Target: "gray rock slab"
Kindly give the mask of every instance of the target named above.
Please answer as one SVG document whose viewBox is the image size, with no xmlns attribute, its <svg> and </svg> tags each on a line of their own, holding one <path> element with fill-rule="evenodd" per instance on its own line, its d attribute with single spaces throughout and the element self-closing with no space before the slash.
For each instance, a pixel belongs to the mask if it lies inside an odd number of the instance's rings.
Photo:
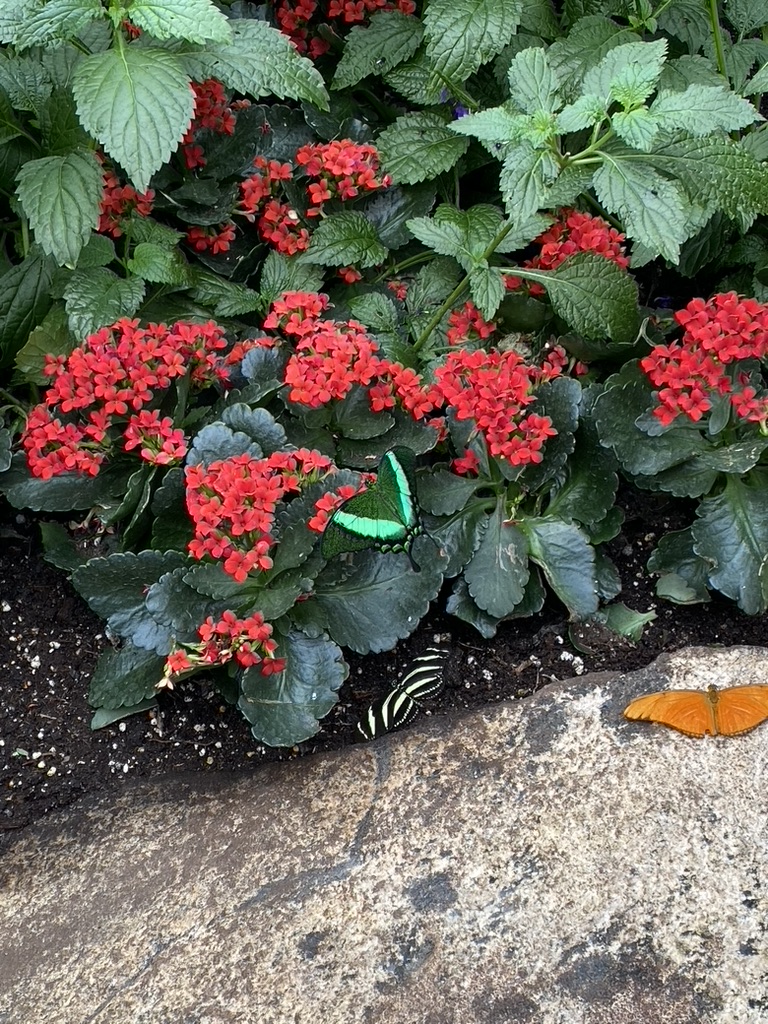
<svg viewBox="0 0 768 1024">
<path fill-rule="evenodd" d="M 625 722 L 620 713 L 628 701 L 649 689 L 768 681 L 768 649 L 683 650 L 629 676 L 592 675 L 550 686 L 530 698 L 447 719 L 419 722 L 410 731 L 337 753 L 270 766 L 249 774 L 167 778 L 82 803 L 27 830 L 0 861 L 0 1024 L 558 1024 L 761 1024 L 768 1021 L 768 724 L 743 737 L 691 739 L 658 726 Z"/>
</svg>

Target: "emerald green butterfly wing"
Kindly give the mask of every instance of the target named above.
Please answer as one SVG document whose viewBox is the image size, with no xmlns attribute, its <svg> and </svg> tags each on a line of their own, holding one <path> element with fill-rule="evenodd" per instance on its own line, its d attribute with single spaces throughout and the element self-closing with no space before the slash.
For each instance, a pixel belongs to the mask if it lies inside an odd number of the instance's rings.
<svg viewBox="0 0 768 1024">
<path fill-rule="evenodd" d="M 338 508 L 331 518 L 324 534 L 321 551 L 324 558 L 328 559 L 342 552 L 372 548 L 383 551 L 403 551 L 410 555 L 410 546 L 415 536 L 422 531 L 415 500 L 414 455 L 408 448 L 396 447 L 387 452 L 381 459 L 376 481 L 362 493 L 349 499 Z"/>
</svg>

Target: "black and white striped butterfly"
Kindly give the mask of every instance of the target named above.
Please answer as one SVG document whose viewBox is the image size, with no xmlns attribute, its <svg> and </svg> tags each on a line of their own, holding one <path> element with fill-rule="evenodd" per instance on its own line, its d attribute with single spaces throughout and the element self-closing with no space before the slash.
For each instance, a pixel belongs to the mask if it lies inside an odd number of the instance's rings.
<svg viewBox="0 0 768 1024">
<path fill-rule="evenodd" d="M 410 721 L 418 711 L 421 701 L 436 696 L 443 688 L 443 663 L 448 653 L 446 649 L 429 647 L 424 653 L 413 660 L 408 671 L 393 690 L 383 699 L 371 705 L 365 715 L 357 724 L 358 739 L 370 740 L 400 727 Z"/>
</svg>

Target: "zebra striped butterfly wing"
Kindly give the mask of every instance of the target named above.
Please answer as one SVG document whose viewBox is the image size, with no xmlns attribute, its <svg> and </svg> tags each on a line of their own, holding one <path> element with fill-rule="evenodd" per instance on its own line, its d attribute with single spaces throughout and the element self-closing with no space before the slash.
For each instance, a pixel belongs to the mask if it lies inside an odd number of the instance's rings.
<svg viewBox="0 0 768 1024">
<path fill-rule="evenodd" d="M 420 571 L 410 554 L 412 541 L 422 530 L 415 500 L 414 453 L 403 447 L 394 447 L 383 456 L 379 465 L 376 481 L 362 493 L 347 500 L 333 514 L 324 532 L 321 551 L 324 558 L 329 559 L 342 552 L 372 548 L 384 552 L 403 552 L 407 554 L 414 569 Z"/>
<path fill-rule="evenodd" d="M 437 695 L 443 687 L 443 663 L 448 651 L 441 648 L 427 648 L 424 654 L 414 659 L 407 672 L 392 691 L 382 700 L 371 705 L 356 727 L 359 739 L 370 740 L 400 727 L 410 721 L 417 713 L 421 701 Z"/>
</svg>

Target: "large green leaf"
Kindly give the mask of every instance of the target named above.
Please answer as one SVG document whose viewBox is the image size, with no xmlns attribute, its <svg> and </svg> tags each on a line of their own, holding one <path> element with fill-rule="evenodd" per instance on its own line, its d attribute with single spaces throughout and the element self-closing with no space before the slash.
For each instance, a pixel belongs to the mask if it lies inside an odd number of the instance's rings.
<svg viewBox="0 0 768 1024">
<path fill-rule="evenodd" d="M 370 75 L 384 75 L 416 52 L 423 37 L 423 26 L 419 20 L 396 11 L 382 11 L 371 16 L 369 27 L 354 26 L 347 37 L 343 55 L 336 68 L 331 88 L 336 89 L 349 88 Z"/>
<path fill-rule="evenodd" d="M 84 270 L 77 270 L 70 277 L 64 292 L 64 296 L 70 329 L 76 337 L 83 338 L 104 326 L 110 325 L 122 318 L 133 316 L 145 295 L 145 282 L 139 278 L 121 278 L 105 267 L 95 267 Z"/>
<path fill-rule="evenodd" d="M 122 166 L 139 192 L 146 191 L 152 175 L 169 159 L 191 122 L 194 108 L 194 94 L 179 58 L 165 50 L 132 45 L 87 56 L 75 69 L 73 87 L 79 116 L 87 130 L 101 143 L 108 154 Z"/>
<path fill-rule="evenodd" d="M 391 176 L 395 183 L 414 184 L 432 178 L 451 168 L 468 149 L 468 139 L 460 138 L 440 114 L 425 111 L 406 114 L 398 118 L 395 123 L 384 130 L 377 139 L 377 146 L 383 167 Z"/>
<path fill-rule="evenodd" d="M 373 225 L 362 213 L 355 211 L 346 211 L 330 215 L 320 221 L 312 236 L 309 248 L 303 256 L 305 262 L 325 265 L 340 266 L 355 264 L 363 268 L 377 265 L 386 259 L 387 251 L 380 241 Z"/>
<path fill-rule="evenodd" d="M 52 260 L 35 247 L 25 259 L 0 277 L 0 368 L 12 364 L 17 352 L 27 341 L 30 333 L 45 317 L 52 303 L 51 292 L 54 267 Z"/>
<path fill-rule="evenodd" d="M 171 631 L 149 614 L 145 601 L 147 592 L 163 575 L 188 564 L 188 558 L 178 551 L 160 552 L 145 550 L 138 554 L 116 553 L 105 558 L 95 558 L 77 569 L 72 576 L 73 585 L 94 611 L 106 620 L 111 630 L 120 636 L 131 641 L 135 646 L 161 654 L 167 654 L 170 649 Z"/>
<path fill-rule="evenodd" d="M 544 286 L 554 310 L 573 329 L 587 338 L 601 338 L 607 336 L 618 342 L 626 342 L 634 337 L 638 324 L 637 286 L 633 278 L 611 261 L 596 253 L 584 252 L 569 257 L 553 271 L 525 269 L 516 270 L 516 274 L 527 280 L 533 280 Z"/>
<path fill-rule="evenodd" d="M 528 540 L 531 559 L 541 567 L 549 584 L 574 618 L 588 618 L 597 611 L 598 603 L 595 575 L 595 554 L 586 534 L 576 525 L 549 518 L 523 519 L 519 525 Z"/>
<path fill-rule="evenodd" d="M 19 50 L 49 43 L 55 40 L 64 40 L 76 35 L 91 21 L 106 16 L 100 0 L 10 0 L 0 11 L 0 40 L 13 43 Z"/>
<path fill-rule="evenodd" d="M 157 685 L 163 678 L 164 658 L 155 653 L 126 642 L 118 649 L 108 649 L 100 657 L 90 682 L 88 700 L 93 708 L 130 708 L 157 695 Z"/>
<path fill-rule="evenodd" d="M 768 608 L 768 475 L 763 471 L 754 471 L 743 479 L 728 475 L 725 490 L 720 494 L 703 500 L 697 511 L 697 521 L 692 525 L 693 551 L 709 565 L 708 578 L 711 585 L 736 602 L 745 613 L 752 615 L 763 614 Z"/>
<path fill-rule="evenodd" d="M 98 225 L 99 207 L 103 192 L 102 169 L 93 154 L 73 152 L 63 156 L 50 156 L 25 163 L 19 174 L 17 195 L 29 220 L 37 241 L 46 253 L 53 256 L 57 263 L 74 267 L 82 249 Z"/>
<path fill-rule="evenodd" d="M 257 99 L 268 95 L 308 101 L 326 112 L 329 108 L 328 96 L 321 74 L 310 60 L 298 54 L 288 37 L 264 21 L 252 19 L 231 20 L 232 42 L 183 55 L 189 73 L 199 82 L 208 77 L 215 77 L 231 89 Z"/>
<path fill-rule="evenodd" d="M 648 560 L 647 567 L 650 572 L 659 574 L 656 590 L 658 596 L 678 604 L 706 603 L 712 600 L 708 586 L 708 563 L 694 552 L 693 532 L 690 527 L 683 530 L 671 532 L 664 535 Z"/>
<path fill-rule="evenodd" d="M 529 576 L 528 559 L 528 546 L 525 537 L 516 524 L 505 521 L 505 504 L 503 499 L 497 502 L 496 508 L 490 517 L 477 549 L 464 570 L 464 576 L 473 600 L 483 611 L 496 618 L 502 618 L 512 612 L 522 599 Z"/>
<path fill-rule="evenodd" d="M 222 12 L 218 10 L 210 0 L 132 0 L 128 12 L 131 22 L 155 38 L 163 40 L 176 38 L 187 40 L 194 43 L 204 43 L 209 40 L 220 43 L 227 43 L 231 38 L 230 24 Z"/>
<path fill-rule="evenodd" d="M 349 671 L 338 646 L 326 637 L 313 638 L 294 630 L 281 639 L 278 654 L 287 659 L 284 672 L 266 677 L 261 674 L 258 667 L 245 670 L 242 676 L 240 698 L 237 705 L 251 726 L 252 732 L 257 741 L 272 746 L 290 746 L 308 739 L 319 731 L 319 720 L 326 715 L 338 700 L 338 690 Z"/>
<path fill-rule="evenodd" d="M 434 66 L 434 80 L 443 87 L 462 83 L 483 64 L 499 53 L 510 40 L 519 23 L 522 4 L 521 0 L 431 0 L 423 19 L 427 42 L 427 52 Z"/>
<path fill-rule="evenodd" d="M 445 560 L 428 537 L 417 537 L 411 553 L 422 571 L 415 573 L 405 554 L 383 554 L 364 552 L 356 556 L 354 570 L 341 579 L 335 567 L 318 578 L 314 596 L 302 606 L 310 622 L 316 609 L 322 622 L 336 642 L 360 653 L 377 653 L 391 648 L 415 629 L 439 591 L 442 582 Z"/>
<path fill-rule="evenodd" d="M 26 508 L 36 511 L 68 511 L 110 507 L 121 497 L 127 484 L 128 474 L 124 471 L 113 473 L 102 471 L 95 477 L 72 473 L 63 474 L 46 480 L 31 476 L 24 456 L 20 453 L 15 456 L 11 467 L 0 479 L 0 489 L 14 508 Z"/>
<path fill-rule="evenodd" d="M 455 475 L 446 466 L 437 466 L 429 472 L 420 475 L 417 479 L 417 491 L 420 506 L 430 513 L 436 515 L 448 515 L 463 509 L 474 493 L 482 484 L 475 478 Z"/>
</svg>

